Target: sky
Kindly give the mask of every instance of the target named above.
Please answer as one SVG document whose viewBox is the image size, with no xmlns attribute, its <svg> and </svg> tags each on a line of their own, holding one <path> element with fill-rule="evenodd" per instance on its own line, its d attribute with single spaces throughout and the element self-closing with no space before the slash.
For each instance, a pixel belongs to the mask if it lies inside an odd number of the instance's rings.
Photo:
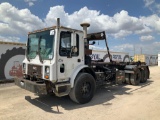
<svg viewBox="0 0 160 120">
<path fill-rule="evenodd" d="M 107 38 L 108 44 L 111 51 L 120 52 L 127 52 L 131 55 L 138 54 L 156 54 L 160 53 L 160 0 L 0 0 L 0 41 L 21 42 L 26 42 L 28 32 L 39 29 L 56 25 L 56 18 L 60 18 L 61 22 L 61 25 L 72 28 L 82 30 L 80 23 L 85 22 L 89 22 L 91 26 L 87 29 L 89 33 L 96 32 L 105 31 Z M 95 44 L 91 49 L 106 49 L 104 41 L 100 41 Z"/>
</svg>

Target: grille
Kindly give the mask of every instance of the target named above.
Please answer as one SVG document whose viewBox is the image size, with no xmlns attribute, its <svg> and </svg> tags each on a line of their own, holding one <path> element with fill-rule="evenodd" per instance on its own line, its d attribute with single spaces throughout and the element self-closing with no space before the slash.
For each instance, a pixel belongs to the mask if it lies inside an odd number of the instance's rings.
<svg viewBox="0 0 160 120">
<path fill-rule="evenodd" d="M 28 65 L 28 75 L 32 76 L 36 76 L 37 78 L 41 78 L 42 76 L 42 66 L 34 65 Z"/>
</svg>

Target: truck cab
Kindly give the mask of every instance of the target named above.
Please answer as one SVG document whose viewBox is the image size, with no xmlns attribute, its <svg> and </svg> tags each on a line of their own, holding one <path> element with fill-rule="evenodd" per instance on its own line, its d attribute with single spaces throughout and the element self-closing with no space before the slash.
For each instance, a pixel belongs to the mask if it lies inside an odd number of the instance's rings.
<svg viewBox="0 0 160 120">
<path fill-rule="evenodd" d="M 74 80 L 80 70 L 81 70 L 88 67 L 85 63 L 85 59 L 84 44 L 84 40 L 83 31 L 73 29 L 61 26 L 60 27 L 60 22 L 61 21 L 57 20 L 57 26 L 46 28 L 28 33 L 28 37 L 26 49 L 26 53 L 25 58 L 23 62 L 23 78 L 18 78 L 18 76 L 15 80 L 15 83 L 19 86 L 32 92 L 39 94 L 45 94 L 53 92 L 58 96 L 60 97 L 66 95 L 68 95 L 71 89 L 74 85 Z"/>
<path fill-rule="evenodd" d="M 73 70 L 78 66 L 84 65 L 84 53 L 82 50 L 84 45 L 82 41 L 83 37 L 82 35 L 82 31 L 76 31 L 72 29 L 66 28 L 61 26 L 58 29 L 55 27 L 50 28 L 30 33 L 29 34 L 28 36 L 27 49 L 25 60 L 23 61 L 24 71 L 24 77 L 31 77 L 29 78 L 33 80 L 36 79 L 42 79 L 51 81 L 52 83 L 59 82 L 69 81 L 71 75 Z"/>
</svg>

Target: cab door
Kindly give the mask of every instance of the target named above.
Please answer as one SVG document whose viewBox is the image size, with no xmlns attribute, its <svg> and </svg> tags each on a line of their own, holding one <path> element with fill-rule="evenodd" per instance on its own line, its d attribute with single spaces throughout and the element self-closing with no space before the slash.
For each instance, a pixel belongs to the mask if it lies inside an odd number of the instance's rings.
<svg viewBox="0 0 160 120">
<path fill-rule="evenodd" d="M 57 70 L 58 74 L 58 80 L 68 80 L 70 75 L 71 75 L 76 66 L 77 66 L 82 63 L 83 63 L 82 58 L 81 54 L 80 56 L 79 48 L 80 50 L 79 45 L 79 40 L 80 38 L 78 32 L 75 36 L 74 40 L 76 40 L 76 46 L 73 47 L 76 47 L 76 51 L 73 52 L 73 50 L 71 44 L 71 39 L 74 39 L 71 37 L 72 33 L 72 32 L 65 31 L 61 31 L 60 36 L 59 47 L 58 64 Z"/>
</svg>

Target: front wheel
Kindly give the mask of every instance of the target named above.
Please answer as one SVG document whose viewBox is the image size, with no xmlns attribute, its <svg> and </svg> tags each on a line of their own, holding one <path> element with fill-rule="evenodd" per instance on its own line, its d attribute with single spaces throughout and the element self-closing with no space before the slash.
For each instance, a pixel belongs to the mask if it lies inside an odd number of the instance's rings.
<svg viewBox="0 0 160 120">
<path fill-rule="evenodd" d="M 72 88 L 70 93 L 69 94 L 70 97 L 74 102 L 82 104 L 87 103 L 93 98 L 96 87 L 95 80 L 92 75 L 91 75 L 87 73 L 82 73 L 78 74 L 75 80 L 75 83 L 73 88 Z"/>
</svg>

